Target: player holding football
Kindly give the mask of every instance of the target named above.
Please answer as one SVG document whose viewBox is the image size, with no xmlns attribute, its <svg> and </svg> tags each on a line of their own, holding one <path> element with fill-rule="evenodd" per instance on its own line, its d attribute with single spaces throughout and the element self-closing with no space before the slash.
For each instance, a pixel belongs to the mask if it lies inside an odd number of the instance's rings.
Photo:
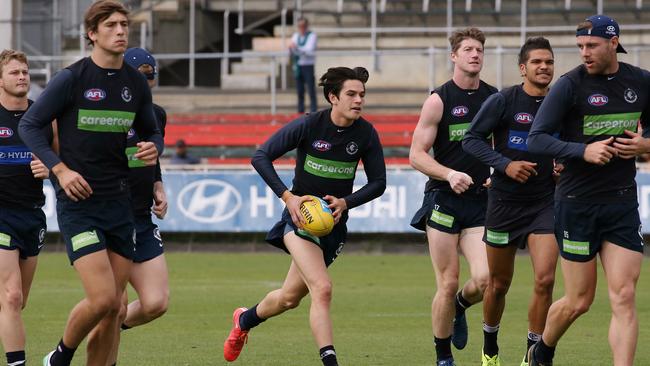
<svg viewBox="0 0 650 366">
<path fill-rule="evenodd" d="M 307 294 L 311 295 L 310 324 L 324 366 L 338 365 L 333 339 L 330 306 L 332 298 L 332 285 L 327 269 L 342 250 L 346 239 L 348 210 L 361 205 L 383 194 L 386 184 L 386 172 L 382 148 L 377 132 L 372 125 L 361 117 L 365 94 L 365 84 L 369 73 L 363 68 L 336 67 L 329 69 L 320 79 L 319 86 L 323 86 L 325 99 L 331 104 L 331 108 L 300 117 L 282 128 L 257 150 L 252 159 L 253 166 L 271 188 L 286 204 L 281 220 L 269 232 L 266 239 L 271 244 L 288 252 L 293 259 L 282 287 L 267 294 L 260 303 L 248 309 L 240 307 L 234 311 L 232 329 L 224 345 L 224 356 L 227 361 L 236 360 L 246 342 L 249 331 L 267 319 L 296 307 Z M 325 198 L 333 212 L 335 225 L 331 233 L 318 239 L 300 228 L 305 223 L 299 210 L 301 203 L 311 200 L 307 195 Z M 279 178 L 271 162 L 293 149 L 297 149 L 297 159 L 293 187 L 290 191 Z M 353 182 L 359 161 L 363 162 L 368 183 L 353 193 Z"/>
</svg>

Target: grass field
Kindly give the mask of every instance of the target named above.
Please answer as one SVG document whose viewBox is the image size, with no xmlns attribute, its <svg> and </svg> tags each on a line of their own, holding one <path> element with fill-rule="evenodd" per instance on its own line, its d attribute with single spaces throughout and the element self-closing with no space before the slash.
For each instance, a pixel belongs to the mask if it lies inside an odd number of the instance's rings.
<svg viewBox="0 0 650 366">
<path fill-rule="evenodd" d="M 232 311 L 236 306 L 252 306 L 268 291 L 279 286 L 289 263 L 289 256 L 280 254 L 171 253 L 167 256 L 170 269 L 171 301 L 168 314 L 153 323 L 124 332 L 119 365 L 225 365 L 222 355 L 222 344 L 230 328 Z M 334 285 L 333 317 L 336 349 L 342 365 L 387 365 L 398 366 L 432 365 L 434 357 L 429 309 L 435 282 L 429 259 L 427 255 L 377 255 L 343 254 L 331 269 Z M 51 350 L 61 336 L 68 312 L 82 295 L 80 283 L 63 253 L 43 253 L 25 314 L 28 340 L 28 364 L 40 366 L 42 356 Z M 266 322 L 251 332 L 248 344 L 242 355 L 233 365 L 271 366 L 320 365 L 308 324 L 309 299 L 298 308 Z M 607 338 L 609 311 L 604 278 L 600 272 L 601 279 L 595 302 L 590 311 L 573 326 L 560 343 L 555 361 L 557 365 L 610 365 L 611 361 Z M 524 352 L 527 323 L 527 307 L 531 283 L 531 270 L 528 256 L 517 257 L 517 267 L 500 333 L 501 356 L 504 365 L 519 365 Z M 643 347 L 650 339 L 650 271 L 646 262 L 639 284 L 637 301 L 641 327 L 635 365 L 650 365 L 650 349 Z M 454 352 L 458 365 L 479 365 L 482 341 L 480 305 L 468 310 L 470 339 L 466 350 Z M 82 344 L 72 365 L 83 365 L 85 358 Z M 560 279 L 555 292 L 556 299 L 563 291 Z"/>
</svg>

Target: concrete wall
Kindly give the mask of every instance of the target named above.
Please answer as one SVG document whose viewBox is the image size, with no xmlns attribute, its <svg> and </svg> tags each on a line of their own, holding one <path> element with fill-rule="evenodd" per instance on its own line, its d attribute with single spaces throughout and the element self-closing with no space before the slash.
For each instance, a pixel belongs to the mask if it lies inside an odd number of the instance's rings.
<svg viewBox="0 0 650 366">
<path fill-rule="evenodd" d="M 13 31 L 11 21 L 13 17 L 14 2 L 19 0 L 13 0 L 9 1 L 5 0 L 6 1 L 0 1 L 0 49 L 11 48 L 13 47 L 12 41 L 13 37 Z"/>
</svg>

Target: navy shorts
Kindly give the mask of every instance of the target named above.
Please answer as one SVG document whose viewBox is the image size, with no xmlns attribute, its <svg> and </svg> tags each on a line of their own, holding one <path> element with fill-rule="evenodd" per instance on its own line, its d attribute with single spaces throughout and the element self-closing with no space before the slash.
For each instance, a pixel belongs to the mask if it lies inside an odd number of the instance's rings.
<svg viewBox="0 0 650 366">
<path fill-rule="evenodd" d="M 528 234 L 554 234 L 554 216 L 553 207 L 554 201 L 552 193 L 547 198 L 531 201 L 520 201 L 502 200 L 490 194 L 488 198 L 488 203 L 483 240 L 486 244 L 495 247 L 504 247 L 512 245 L 522 249 L 526 248 Z"/>
<path fill-rule="evenodd" d="M 44 243 L 44 238 L 46 230 L 46 220 L 44 212 L 39 208 L 20 208 L 2 207 L 0 210 L 0 249 L 9 250 L 19 250 L 19 254 L 20 258 L 24 259 L 38 255 Z"/>
<path fill-rule="evenodd" d="M 295 226 L 287 209 L 285 208 L 282 214 L 282 218 L 267 234 L 266 241 L 272 245 L 281 249 L 289 253 L 284 243 L 284 235 L 292 231 L 298 236 L 303 239 L 311 242 L 317 245 L 323 252 L 324 259 L 326 266 L 330 266 L 341 252 L 345 244 L 347 233 L 347 227 L 343 220 L 336 224 L 330 234 L 320 237 L 316 237 Z"/>
<path fill-rule="evenodd" d="M 641 226 L 637 201 L 626 201 L 614 203 L 598 204 L 560 201 L 555 203 L 555 213 L 556 221 L 555 232 L 559 247 L 561 256 L 565 259 L 578 262 L 586 262 L 594 258 L 601 248 L 604 240 L 625 248 L 642 253 L 644 244 L 641 232 Z"/>
<path fill-rule="evenodd" d="M 136 247 L 134 259 L 134 262 L 141 263 L 157 257 L 163 254 L 163 243 L 158 226 L 152 222 L 151 216 L 135 216 L 136 240 Z"/>
<path fill-rule="evenodd" d="M 430 191 L 425 193 L 422 206 L 415 214 L 410 224 L 414 228 L 425 231 L 427 226 L 446 233 L 457 234 L 463 230 L 468 228 L 485 226 L 486 201 L 484 194 L 476 197 L 477 199 L 460 196 L 452 192 L 440 191 Z"/>
<path fill-rule="evenodd" d="M 97 200 L 92 198 L 76 202 L 65 198 L 57 200 L 57 211 L 59 228 L 66 244 L 68 256 L 71 263 L 81 257 L 101 250 L 108 249 L 128 259 L 133 259 L 135 255 L 135 242 L 136 234 L 131 204 L 128 198 L 109 200 Z"/>
</svg>

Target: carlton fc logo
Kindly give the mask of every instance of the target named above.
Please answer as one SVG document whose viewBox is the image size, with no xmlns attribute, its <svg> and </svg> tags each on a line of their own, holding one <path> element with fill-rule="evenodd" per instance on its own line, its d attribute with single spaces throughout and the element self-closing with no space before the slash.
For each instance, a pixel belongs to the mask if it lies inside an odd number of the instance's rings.
<svg viewBox="0 0 650 366">
<path fill-rule="evenodd" d="M 638 97 L 635 91 L 629 88 L 627 88 L 624 92 L 624 97 L 625 101 L 631 104 L 636 102 L 638 98 Z"/>
<path fill-rule="evenodd" d="M 608 103 L 608 97 L 604 95 L 600 94 L 593 94 L 588 97 L 588 103 L 593 106 L 602 106 Z"/>
<path fill-rule="evenodd" d="M 12 129 L 7 127 L 0 127 L 0 138 L 10 138 L 14 133 Z"/>
<path fill-rule="evenodd" d="M 323 140 L 316 140 L 318 141 L 314 141 L 312 145 L 314 148 L 315 149 L 319 151 L 329 151 L 331 148 L 332 144 Z"/>
<path fill-rule="evenodd" d="M 227 220 L 234 216 L 240 209 L 242 205 L 242 198 L 237 189 L 228 183 L 219 180 L 211 179 L 202 179 L 194 182 L 184 187 L 179 193 L 177 203 L 182 213 L 189 218 L 200 223 L 215 223 Z"/>
<path fill-rule="evenodd" d="M 468 114 L 470 112 L 469 111 L 468 107 L 464 106 L 455 106 L 457 107 L 453 107 L 451 112 L 453 116 L 458 117 L 462 117 Z"/>
<path fill-rule="evenodd" d="M 87 100 L 92 101 L 100 101 L 106 98 L 106 93 L 104 90 L 96 88 L 91 88 L 93 89 L 89 89 L 84 92 L 84 96 Z"/>
<path fill-rule="evenodd" d="M 522 124 L 529 124 L 533 122 L 534 116 L 529 113 L 521 112 L 523 113 L 517 113 L 514 117 L 515 121 Z"/>
<path fill-rule="evenodd" d="M 128 131 L 127 135 L 127 139 L 128 139 L 132 138 L 135 134 L 135 130 L 132 128 Z"/>
<path fill-rule="evenodd" d="M 122 90 L 121 92 L 121 96 L 124 101 L 128 103 L 129 102 L 132 100 L 132 96 L 131 92 L 129 88 L 125 86 Z"/>
</svg>

